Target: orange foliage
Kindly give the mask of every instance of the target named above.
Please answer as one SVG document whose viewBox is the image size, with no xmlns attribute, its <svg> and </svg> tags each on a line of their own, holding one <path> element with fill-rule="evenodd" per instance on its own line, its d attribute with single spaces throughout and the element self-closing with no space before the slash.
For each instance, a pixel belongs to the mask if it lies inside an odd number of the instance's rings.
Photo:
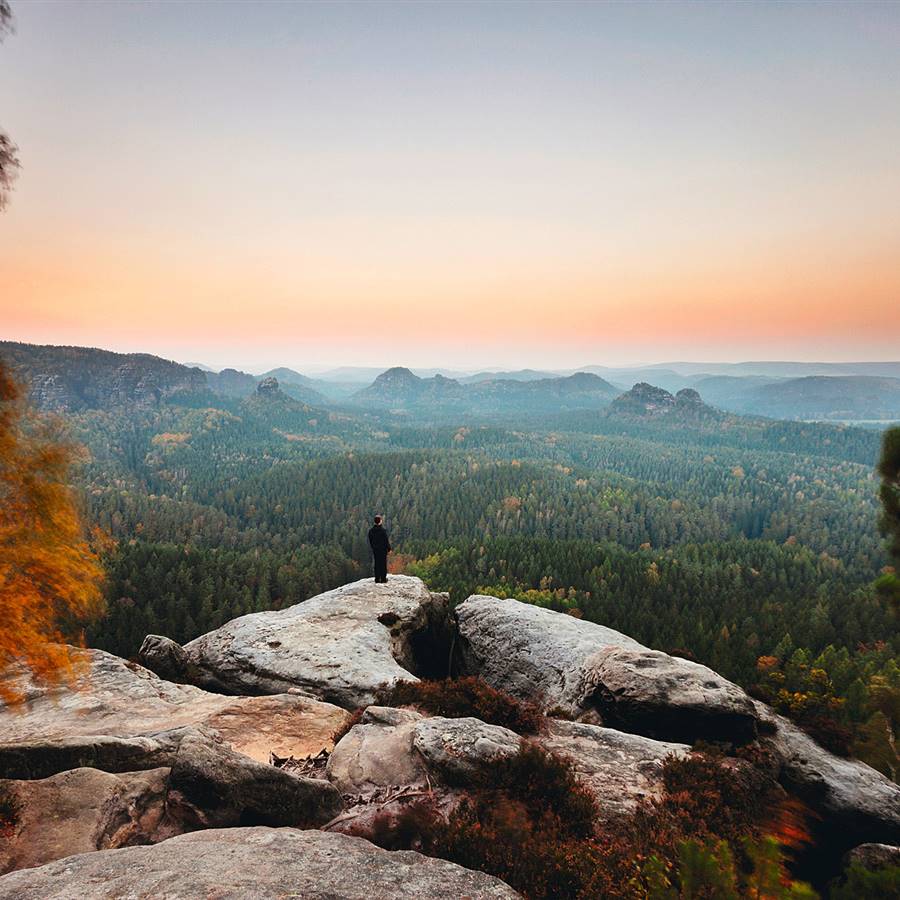
<svg viewBox="0 0 900 900">
<path fill-rule="evenodd" d="M 416 557 L 411 554 L 398 553 L 394 552 L 388 557 L 388 571 L 392 574 L 402 574 L 406 572 L 406 569 L 409 564 L 416 561 Z"/>
<path fill-rule="evenodd" d="M 64 625 L 98 614 L 103 604 L 99 586 L 102 572 L 96 555 L 87 542 L 66 477 L 75 455 L 75 446 L 61 439 L 56 426 L 50 421 L 39 422 L 27 413 L 21 389 L 6 366 L 0 363 L 0 672 L 17 663 L 28 667 L 36 677 L 53 681 L 71 674 L 72 662 L 65 643 Z M 18 699 L 10 685 L 0 681 L 0 701 L 11 702 Z"/>
</svg>

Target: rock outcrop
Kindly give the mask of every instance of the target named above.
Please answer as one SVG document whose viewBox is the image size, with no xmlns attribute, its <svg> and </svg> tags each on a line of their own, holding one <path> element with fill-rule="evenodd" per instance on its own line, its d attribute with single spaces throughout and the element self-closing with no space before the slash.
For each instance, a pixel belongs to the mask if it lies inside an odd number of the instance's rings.
<svg viewBox="0 0 900 900">
<path fill-rule="evenodd" d="M 391 789 L 410 788 L 449 789 L 471 787 L 476 777 L 490 762 L 514 755 L 523 746 L 523 739 L 513 731 L 472 718 L 425 717 L 415 711 L 382 707 L 369 707 L 355 727 L 338 743 L 328 761 L 328 777 L 349 801 L 391 797 Z M 598 726 L 550 719 L 544 732 L 527 739 L 572 763 L 577 776 L 598 801 L 600 820 L 605 823 L 634 812 L 639 802 L 662 796 L 662 764 L 667 757 L 688 755 L 690 748 L 683 744 L 667 743 Z"/>
<path fill-rule="evenodd" d="M 608 628 L 517 601 L 475 595 L 457 607 L 462 665 L 466 673 L 479 675 L 492 686 L 520 698 L 539 702 L 547 711 L 557 707 L 573 717 L 599 712 L 605 721 L 627 730 L 664 740 L 689 741 L 704 737 L 745 742 L 756 734 L 757 713 L 753 703 L 741 689 L 704 666 L 649 649 L 625 635 Z"/>
<path fill-rule="evenodd" d="M 292 693 L 261 697 L 236 697 L 210 693 L 191 685 L 177 684 L 162 679 L 149 670 L 99 650 L 71 650 L 77 676 L 74 683 L 51 686 L 39 683 L 20 671 L 9 676 L 11 686 L 26 702 L 13 708 L 0 706 L 0 762 L 11 748 L 54 744 L 57 752 L 93 742 L 109 747 L 118 743 L 125 753 L 133 745 L 116 739 L 142 739 L 187 726 L 203 726 L 224 739 L 233 749 L 266 763 L 270 755 L 303 757 L 332 747 L 331 735 L 347 720 L 347 713 L 338 707 Z M 162 757 L 150 765 L 171 764 Z M 96 765 L 88 759 L 82 764 Z"/>
<path fill-rule="evenodd" d="M 611 629 L 512 600 L 474 595 L 450 613 L 447 595 L 429 592 L 419 579 L 394 575 L 385 586 L 362 580 L 285 610 L 241 617 L 185 646 L 151 635 L 142 648 L 143 659 L 171 678 L 193 678 L 221 691 L 252 691 L 256 696 L 232 696 L 162 679 L 149 670 L 99 651 L 74 651 L 76 682 L 47 688 L 21 672 L 7 676 L 23 703 L 15 709 L 0 708 L 0 777 L 6 812 L 0 868 L 38 867 L 0 877 L 0 898 L 163 896 L 176 900 L 216 892 L 215 897 L 259 897 L 516 896 L 495 879 L 413 853 L 386 853 L 366 841 L 338 834 L 383 835 L 391 820 L 407 825 L 417 815 L 448 816 L 473 789 L 482 787 L 494 761 L 511 758 L 530 742 L 570 761 L 577 778 L 597 798 L 599 826 L 623 822 L 645 801 L 662 797 L 664 760 L 690 754 L 690 744 L 702 738 L 733 746 L 756 741 L 748 753 L 734 753 L 725 764 L 799 798 L 818 815 L 811 827 L 834 862 L 855 845 L 900 842 L 900 788 L 861 762 L 834 757 L 790 723 L 706 667 L 650 649 Z M 371 705 L 385 687 L 424 675 L 446 674 L 453 647 L 455 668 L 517 698 L 538 703 L 550 717 L 523 735 L 476 718 L 427 715 L 417 710 Z M 334 732 L 351 721 L 346 708 L 368 708 L 325 760 Z M 422 694 L 462 713 L 469 711 L 435 686 Z M 499 713 L 482 698 L 475 705 L 489 717 Z"/>
<path fill-rule="evenodd" d="M 894 866 L 900 866 L 900 846 L 896 846 L 877 843 L 868 843 L 855 847 L 845 855 L 844 862 L 846 869 L 855 864 L 871 871 Z"/>
<path fill-rule="evenodd" d="M 0 743 L 0 778 L 15 779 L 42 779 L 75 768 L 88 767 L 114 773 L 120 773 L 172 766 L 182 739 L 199 731 L 211 740 L 217 739 L 213 734 L 189 726 L 168 731 L 133 737 L 123 737 L 107 735 L 79 735 L 54 739 L 25 739 L 20 741 Z"/>
<path fill-rule="evenodd" d="M 743 690 L 705 666 L 655 650 L 613 646 L 599 650 L 584 661 L 579 706 L 598 708 L 605 722 L 640 734 L 691 742 L 700 737 L 744 743 L 757 736 L 755 706 Z"/>
<path fill-rule="evenodd" d="M 40 410 L 73 411 L 122 405 L 155 406 L 163 400 L 180 395 L 198 395 L 206 392 L 206 376 L 200 370 L 147 354 L 122 354 L 91 348 L 46 346 L 0 341 L 0 357 L 9 363 L 29 389 L 31 399 Z"/>
<path fill-rule="evenodd" d="M 0 787 L 14 814 L 0 857 L 0 871 L 42 863 L 79 852 L 155 842 L 186 831 L 251 824 L 279 826 L 321 827 L 341 812 L 344 804 L 337 789 L 327 781 L 299 776 L 238 753 L 207 730 L 187 727 L 151 738 L 85 741 L 78 756 L 69 746 L 26 747 L 25 764 L 19 757 L 17 769 L 2 753 L 0 759 L 17 780 L 0 781 Z"/>
<path fill-rule="evenodd" d="M 781 763 L 780 779 L 786 787 L 820 813 L 828 830 L 851 836 L 859 843 L 867 841 L 883 841 L 900 844 L 900 787 L 870 767 L 857 760 L 840 758 L 830 753 L 785 718 L 764 710 L 775 724 L 776 732 L 768 741 Z"/>
<path fill-rule="evenodd" d="M 420 579 L 394 575 L 387 584 L 376 584 L 369 578 L 333 590 L 286 609 L 242 616 L 184 646 L 193 678 L 214 689 L 238 693 L 279 693 L 290 689 L 351 709 L 372 704 L 379 688 L 404 680 L 416 680 L 418 642 L 440 641 L 440 634 L 447 626 L 449 597 L 428 591 Z M 152 666 L 154 657 L 144 658 Z"/>
<path fill-rule="evenodd" d="M 600 822 L 610 822 L 634 813 L 641 801 L 658 799 L 663 793 L 662 768 L 667 757 L 684 757 L 691 751 L 687 745 L 660 741 L 603 727 L 583 723 L 551 720 L 546 733 L 535 739 L 545 749 L 571 762 L 580 781 L 596 797 Z"/>
<path fill-rule="evenodd" d="M 832 837 L 839 833 L 843 840 L 900 842 L 900 787 L 860 761 L 835 757 L 791 723 L 750 698 L 741 689 L 704 666 L 646 648 L 620 633 L 561 614 L 514 601 L 474 595 L 457 607 L 461 664 L 465 672 L 479 675 L 492 686 L 523 699 L 540 702 L 546 710 L 559 707 L 571 715 L 590 718 L 592 714 L 618 729 L 659 739 L 693 743 L 697 738 L 742 743 L 760 733 L 776 757 L 780 782 L 822 816 Z"/>
<path fill-rule="evenodd" d="M 207 739 L 203 733 L 185 735 L 173 760 L 168 789 L 178 792 L 197 812 L 198 824 L 204 827 L 219 827 L 243 824 L 264 824 L 278 826 L 312 827 L 326 823 L 342 810 L 343 804 L 338 790 L 327 781 L 296 776 L 272 765 L 260 763 L 221 744 Z"/>
<path fill-rule="evenodd" d="M 269 376 L 261 379 L 257 384 L 256 391 L 259 396 L 266 397 L 276 397 L 282 395 L 278 380 L 274 377 Z"/>
<path fill-rule="evenodd" d="M 218 900 L 281 900 L 286 897 L 301 897 L 305 900 L 372 900 L 378 898 L 464 897 L 473 900 L 504 900 L 520 896 L 499 879 L 411 851 L 387 852 L 364 840 L 334 833 L 255 827 L 206 830 L 176 837 L 155 845 L 81 854 L 35 868 L 18 871 L 0 878 L 0 900 L 71 900 L 76 897 L 94 900 L 121 900 L 126 897 L 180 900 L 214 897 Z"/>
<path fill-rule="evenodd" d="M 169 770 L 165 768 L 117 775 L 90 768 L 79 768 L 39 780 L 0 781 L 0 793 L 19 810 L 15 821 L 0 843 L 0 874 L 16 869 L 33 867 L 79 853 L 155 842 L 181 832 L 179 825 L 170 822 L 166 812 Z"/>
<path fill-rule="evenodd" d="M 421 714 L 410 710 L 371 706 L 363 714 L 359 724 L 355 725 L 336 745 L 328 760 L 327 771 L 329 779 L 346 796 L 371 797 L 387 787 L 398 786 L 420 786 L 426 783 L 426 768 L 424 762 L 413 750 L 413 737 L 415 725 L 423 718 Z"/>
<path fill-rule="evenodd" d="M 435 784 L 465 785 L 477 771 L 496 759 L 512 756 L 521 748 L 521 738 L 515 732 L 471 718 L 425 717 L 415 711 L 382 707 L 368 707 L 359 723 L 338 743 L 328 762 L 328 777 L 345 795 L 370 796 L 390 787 L 413 786 L 423 787 Z"/>
</svg>

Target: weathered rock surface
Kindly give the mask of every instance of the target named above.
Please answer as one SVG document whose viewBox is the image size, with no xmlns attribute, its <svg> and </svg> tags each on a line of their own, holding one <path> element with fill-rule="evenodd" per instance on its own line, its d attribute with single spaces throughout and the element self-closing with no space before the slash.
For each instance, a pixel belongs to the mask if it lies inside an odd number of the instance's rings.
<svg viewBox="0 0 900 900">
<path fill-rule="evenodd" d="M 514 732 L 501 726 L 485 723 L 473 717 L 454 718 L 432 717 L 416 723 L 413 729 L 412 748 L 421 756 L 430 772 L 452 784 L 465 784 L 478 772 L 494 761 L 514 756 L 521 749 L 522 739 Z"/>
<path fill-rule="evenodd" d="M 692 741 L 698 738 L 723 739 L 747 742 L 756 736 L 757 718 L 754 704 L 742 689 L 703 665 L 647 648 L 607 647 L 586 658 L 582 669 L 583 681 L 578 703 L 582 708 L 592 706 L 600 710 L 604 722 L 643 734 L 683 741 Z"/>
<path fill-rule="evenodd" d="M 171 766 L 184 736 L 200 731 L 212 740 L 218 736 L 189 726 L 169 731 L 136 737 L 98 736 L 89 735 L 51 740 L 27 740 L 0 744 L 0 778 L 15 779 L 41 779 L 76 768 L 87 767 L 113 773 L 129 772 Z"/>
<path fill-rule="evenodd" d="M 491 761 L 516 754 L 521 746 L 521 738 L 510 730 L 469 717 L 463 718 L 425 717 L 415 711 L 369 706 L 359 723 L 338 743 L 328 761 L 328 777 L 344 795 L 370 796 L 391 787 L 415 786 L 422 787 L 436 783 L 465 784 L 479 770 Z"/>
<path fill-rule="evenodd" d="M 641 801 L 657 799 L 662 795 L 663 789 L 661 774 L 664 760 L 670 756 L 684 757 L 691 751 L 687 745 L 657 741 L 649 738 L 583 723 L 550 720 L 547 732 L 536 738 L 537 743 L 545 749 L 571 762 L 579 779 L 597 799 L 600 821 L 609 822 L 633 813 Z"/>
<path fill-rule="evenodd" d="M 180 644 L 165 636 L 151 634 L 145 637 L 139 651 L 139 655 L 145 666 L 162 678 L 173 680 L 182 680 L 188 671 L 189 665 L 188 655 Z"/>
<path fill-rule="evenodd" d="M 99 650 L 72 650 L 78 676 L 74 685 L 49 686 L 38 684 L 21 672 L 11 676 L 13 686 L 26 700 L 13 708 L 0 705 L 0 760 L 12 745 L 51 744 L 58 748 L 97 745 L 127 747 L 114 738 L 133 738 L 188 726 L 204 726 L 224 738 L 234 749 L 265 763 L 271 751 L 280 757 L 313 755 L 332 746 L 331 734 L 346 721 L 347 713 L 338 707 L 295 694 L 259 697 L 234 697 L 210 693 L 193 686 L 168 682 L 146 669 Z M 90 755 L 63 768 L 87 765 L 107 768 Z M 166 758 L 148 765 L 170 765 Z"/>
<path fill-rule="evenodd" d="M 480 675 L 490 685 L 520 698 L 536 701 L 546 709 L 560 708 L 575 717 L 599 710 L 605 721 L 652 737 L 685 741 L 701 737 L 743 741 L 755 736 L 757 714 L 754 705 L 742 690 L 703 665 L 647 649 L 627 636 L 605 627 L 517 601 L 474 595 L 455 609 L 459 625 L 461 664 L 466 673 Z"/>
<path fill-rule="evenodd" d="M 294 687 L 307 695 L 353 709 L 373 703 L 377 688 L 404 680 L 416 680 L 416 642 L 446 626 L 449 602 L 447 595 L 431 593 L 419 578 L 396 575 L 385 585 L 366 579 L 333 590 L 286 609 L 242 616 L 184 646 L 190 667 L 199 683 L 218 689 L 241 693 L 279 693 Z"/>
<path fill-rule="evenodd" d="M 328 779 L 345 795 L 370 796 L 387 787 L 426 784 L 426 768 L 424 762 L 413 750 L 413 733 L 415 725 L 424 718 L 415 711 L 371 706 L 365 711 L 359 724 L 354 726 L 336 745 L 328 760 L 327 767 Z"/>
<path fill-rule="evenodd" d="M 155 845 L 81 854 L 36 868 L 23 870 L 0 878 L 0 900 L 121 900 L 125 898 L 161 898 L 179 900 L 214 897 L 218 900 L 282 900 L 287 897 L 301 897 L 305 900 L 374 900 L 378 898 L 514 898 L 520 896 L 499 879 L 411 851 L 387 852 L 360 838 L 326 832 L 258 827 L 208 830 L 179 836 Z"/>
<path fill-rule="evenodd" d="M 0 873 L 22 868 L 37 866 L 74 854 L 139 844 L 153 843 L 180 832 L 180 828 L 167 817 L 165 807 L 169 770 L 165 768 L 117 775 L 89 768 L 78 768 L 42 780 L 0 781 L 0 790 L 13 800 L 18 810 L 14 826 L 0 845 Z"/>
<path fill-rule="evenodd" d="M 872 871 L 891 866 L 900 866 L 900 847 L 891 845 L 875 843 L 868 843 L 855 847 L 845 855 L 844 862 L 846 869 L 856 863 L 864 868 Z"/>
<path fill-rule="evenodd" d="M 244 824 L 310 827 L 324 824 L 344 809 L 339 791 L 327 781 L 296 776 L 271 765 L 263 764 L 236 752 L 226 745 L 209 741 L 196 732 L 183 738 L 174 760 L 169 780 L 169 791 L 176 791 L 199 812 L 198 824 L 205 827 Z"/>
<path fill-rule="evenodd" d="M 776 733 L 768 740 L 782 764 L 780 779 L 787 789 L 798 796 L 823 816 L 824 823 L 830 831 L 842 833 L 848 842 L 880 841 L 900 844 L 900 787 L 872 768 L 857 760 L 840 758 L 828 752 L 788 720 L 762 707 L 761 711 L 776 725 Z"/>
<path fill-rule="evenodd" d="M 119 740 L 113 752 L 123 753 L 122 746 L 141 741 L 120 763 L 141 766 L 147 761 L 165 760 L 171 767 L 114 774 L 88 766 L 59 772 L 40 780 L 7 780 L 0 783 L 15 802 L 16 813 L 13 832 L 0 851 L 0 870 L 31 866 L 76 853 L 159 841 L 194 829 L 252 824 L 305 827 L 322 826 L 344 809 L 339 790 L 325 780 L 302 777 L 255 760 L 235 751 L 210 730 L 187 727 L 153 737 Z M 33 768 L 49 767 L 47 762 L 36 755 Z M 141 749 L 150 753 L 141 758 Z M 53 758 L 52 745 L 47 752 Z"/>
</svg>

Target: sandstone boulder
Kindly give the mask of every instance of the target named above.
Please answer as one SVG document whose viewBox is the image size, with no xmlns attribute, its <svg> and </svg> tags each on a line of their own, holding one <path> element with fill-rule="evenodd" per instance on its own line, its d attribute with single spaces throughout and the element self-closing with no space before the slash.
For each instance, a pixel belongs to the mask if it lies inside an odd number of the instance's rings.
<svg viewBox="0 0 900 900">
<path fill-rule="evenodd" d="M 189 669 L 189 659 L 182 646 L 168 637 L 153 634 L 145 636 L 139 651 L 139 655 L 145 666 L 163 678 L 177 681 L 182 680 L 187 676 Z"/>
<path fill-rule="evenodd" d="M 511 757 L 518 753 L 523 741 L 515 732 L 500 726 L 486 723 L 471 717 L 454 718 L 431 717 L 417 722 L 413 729 L 412 747 L 424 761 L 429 771 L 443 781 L 457 785 L 465 785 L 480 771 L 494 761 Z"/>
<path fill-rule="evenodd" d="M 857 846 L 848 852 L 843 859 L 846 869 L 855 864 L 871 871 L 894 866 L 900 866 L 900 847 L 886 844 L 870 843 Z"/>
<path fill-rule="evenodd" d="M 260 763 L 233 750 L 225 744 L 210 741 L 201 734 L 194 732 L 183 739 L 173 762 L 169 782 L 169 789 L 184 798 L 197 813 L 197 826 L 218 827 L 242 824 L 309 827 L 325 824 L 344 808 L 338 789 L 326 781 L 297 776 L 271 765 Z"/>
<path fill-rule="evenodd" d="M 331 734 L 346 721 L 347 712 L 333 705 L 291 694 L 261 697 L 233 697 L 208 692 L 194 686 L 167 682 L 147 669 L 99 650 L 78 650 L 72 649 L 77 675 L 75 683 L 50 686 L 38 683 L 21 670 L 8 676 L 24 702 L 12 707 L 0 705 L 0 761 L 12 746 L 50 744 L 59 752 L 66 747 L 88 749 L 81 762 L 72 757 L 63 769 L 85 765 L 107 768 L 89 748 L 94 745 L 127 750 L 127 743 L 117 739 L 130 739 L 188 726 L 203 726 L 218 734 L 236 750 L 265 763 L 272 752 L 281 757 L 313 755 L 332 746 Z M 172 764 L 162 758 L 125 769 Z M 110 771 L 124 771 L 118 765 Z"/>
<path fill-rule="evenodd" d="M 427 664 L 434 663 L 435 648 L 429 644 L 438 640 L 447 626 L 449 597 L 430 592 L 419 578 L 395 575 L 385 585 L 366 579 L 333 590 L 286 609 L 242 616 L 184 646 L 190 671 L 199 684 L 236 693 L 279 693 L 294 687 L 305 694 L 352 709 L 373 703 L 377 689 L 404 680 L 416 680 L 417 652 L 429 657 Z M 155 653 L 145 659 L 152 666 L 160 654 Z"/>
<path fill-rule="evenodd" d="M 124 754 L 123 747 L 137 746 L 114 763 L 140 765 L 147 760 L 165 759 L 172 767 L 114 774 L 95 768 L 75 768 L 38 780 L 0 780 L 0 787 L 13 803 L 15 812 L 12 830 L 0 850 L 0 870 L 31 866 L 80 852 L 156 842 L 192 829 L 252 824 L 309 827 L 324 825 L 344 809 L 338 790 L 326 781 L 299 776 L 240 754 L 209 730 L 188 727 L 140 739 L 111 739 L 111 753 Z M 66 751 L 47 748 L 55 767 Z M 48 767 L 48 763 L 36 755 L 33 768 Z M 109 765 L 109 757 L 98 760 Z"/>
<path fill-rule="evenodd" d="M 165 768 L 117 775 L 89 768 L 78 768 L 42 780 L 0 781 L 0 792 L 12 799 L 17 811 L 14 824 L 0 844 L 0 873 L 22 868 L 38 866 L 67 856 L 92 851 L 154 842 L 180 832 L 180 828 L 168 820 L 165 807 L 169 770 Z"/>
<path fill-rule="evenodd" d="M 690 742 L 702 738 L 747 742 L 756 736 L 757 720 L 754 704 L 742 689 L 703 665 L 650 649 L 612 646 L 598 651 L 585 659 L 582 671 L 583 679 L 578 703 L 581 708 L 595 707 L 599 710 L 604 722 L 646 735 Z"/>
<path fill-rule="evenodd" d="M 362 839 L 334 833 L 257 827 L 207 830 L 179 836 L 152 846 L 103 851 L 72 856 L 37 868 L 22 870 L 0 878 L 0 900 L 71 900 L 75 897 L 93 900 L 121 900 L 126 897 L 180 900 L 214 897 L 218 900 L 281 900 L 286 897 L 301 897 L 305 900 L 372 900 L 376 898 L 469 898 L 475 900 L 520 896 L 499 879 L 438 859 L 426 857 L 412 851 L 388 852 Z"/>
<path fill-rule="evenodd" d="M 597 800 L 600 822 L 608 823 L 633 813 L 641 801 L 657 799 L 663 794 L 662 769 L 665 759 L 671 756 L 684 757 L 691 751 L 687 745 L 657 741 L 649 738 L 583 723 L 550 720 L 547 732 L 535 738 L 540 746 L 572 763 L 579 781 L 587 787 Z"/>
<path fill-rule="evenodd" d="M 459 629 L 461 667 L 465 673 L 479 675 L 492 686 L 520 698 L 539 702 L 547 711 L 557 707 L 573 717 L 594 713 L 621 728 L 661 739 L 691 741 L 699 737 L 743 742 L 755 736 L 757 715 L 752 701 L 741 689 L 704 666 L 649 649 L 613 629 L 517 601 L 477 595 L 468 598 L 456 610 Z"/>
<path fill-rule="evenodd" d="M 0 779 L 41 779 L 76 768 L 89 767 L 112 773 L 120 773 L 172 766 L 181 742 L 185 736 L 199 732 L 212 740 L 216 738 L 212 733 L 190 727 L 136 737 L 120 737 L 107 735 L 64 737 L 54 740 L 27 740 L 9 743 L 0 743 Z"/>
<path fill-rule="evenodd" d="M 327 773 L 329 780 L 345 795 L 370 797 L 387 787 L 413 785 L 417 786 L 426 784 L 426 769 L 424 761 L 413 750 L 413 733 L 415 726 L 423 717 L 415 711 L 371 706 L 364 713 L 359 724 L 353 727 L 336 745 L 328 760 Z"/>
<path fill-rule="evenodd" d="M 797 795 L 822 816 L 823 827 L 838 835 L 849 845 L 870 842 L 900 843 L 900 787 L 872 768 L 857 760 L 841 758 L 830 753 L 785 718 L 773 714 L 763 706 L 760 712 L 769 718 L 776 728 L 775 734 L 767 740 L 781 762 L 780 780 L 788 790 Z"/>
<path fill-rule="evenodd" d="M 477 771 L 493 760 L 515 754 L 521 746 L 521 738 L 510 730 L 472 718 L 424 717 L 415 711 L 369 706 L 359 723 L 338 743 L 328 761 L 328 777 L 344 795 L 367 797 L 384 793 L 386 789 L 408 786 L 423 787 L 438 784 L 465 785 Z"/>
</svg>

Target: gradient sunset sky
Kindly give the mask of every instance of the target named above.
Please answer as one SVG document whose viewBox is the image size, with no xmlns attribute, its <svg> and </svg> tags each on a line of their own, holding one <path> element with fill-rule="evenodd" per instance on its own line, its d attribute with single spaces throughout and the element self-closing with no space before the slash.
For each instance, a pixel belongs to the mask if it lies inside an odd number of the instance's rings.
<svg viewBox="0 0 900 900">
<path fill-rule="evenodd" d="M 0 339 L 99 346 L 258 371 L 279 364 L 301 368 L 331 364 L 474 367 L 616 365 L 682 359 L 898 359 L 900 353 L 900 4 L 454 3 L 59 3 L 13 0 L 17 31 L 0 46 L 0 125 L 19 145 L 23 169 L 0 223 Z"/>
</svg>

